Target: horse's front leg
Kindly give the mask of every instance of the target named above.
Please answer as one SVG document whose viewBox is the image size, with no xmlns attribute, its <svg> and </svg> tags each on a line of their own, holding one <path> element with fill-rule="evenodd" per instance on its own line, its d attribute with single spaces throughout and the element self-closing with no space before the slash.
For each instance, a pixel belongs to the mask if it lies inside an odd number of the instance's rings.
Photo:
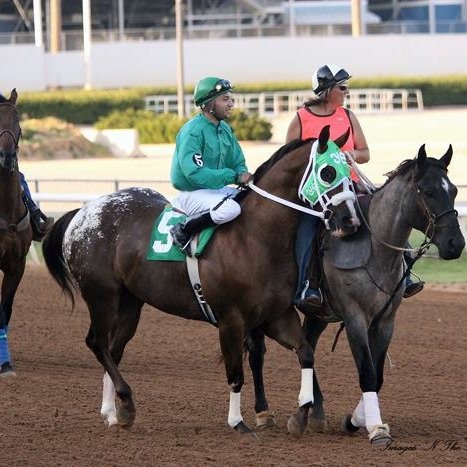
<svg viewBox="0 0 467 467">
<path fill-rule="evenodd" d="M 369 435 L 370 443 L 379 445 L 391 443 L 388 424 L 383 424 L 381 417 L 378 398 L 378 378 L 369 343 L 369 331 L 368 326 L 364 318 L 358 315 L 354 315 L 352 319 L 345 321 L 346 328 L 349 344 L 358 370 L 360 387 L 362 391 L 362 396 L 358 404 L 351 417 L 348 416 L 344 418 L 342 428 L 349 433 L 356 431 L 360 427 L 366 426 Z"/>
<path fill-rule="evenodd" d="M 314 394 L 314 405 L 308 419 L 308 426 L 311 431 L 324 433 L 328 430 L 328 425 L 326 419 L 324 408 L 324 399 L 320 389 L 315 370 L 312 378 L 314 378 L 313 382 L 314 386 L 313 390 Z M 311 346 L 314 352 L 315 352 L 318 340 L 320 336 L 327 326 L 326 322 L 315 317 L 309 314 L 305 314 L 305 317 L 303 327 L 306 339 Z"/>
<path fill-rule="evenodd" d="M 284 347 L 295 351 L 298 357 L 302 371 L 301 387 L 298 399 L 299 405 L 298 412 L 294 414 L 289 418 L 287 426 L 289 431 L 292 435 L 297 437 L 302 435 L 307 426 L 309 408 L 313 406 L 314 400 L 313 390 L 314 376 L 313 365 L 314 367 L 314 353 L 312 347 L 306 340 L 303 333 L 298 315 L 295 309 L 291 308 L 284 313 L 280 318 L 269 324 L 266 330 L 266 335 L 275 340 Z"/>
<path fill-rule="evenodd" d="M 230 394 L 228 421 L 229 426 L 235 429 L 241 435 L 247 435 L 250 439 L 259 440 L 255 432 L 248 427 L 244 422 L 241 413 L 241 391 L 244 381 L 244 377 L 242 360 L 245 331 L 244 322 L 239 313 L 231 312 L 228 317 L 222 320 L 219 324 L 219 336 L 221 349 L 224 360 L 228 384 L 229 384 L 231 389 Z"/>
<path fill-rule="evenodd" d="M 248 333 L 246 341 L 249 354 L 249 363 L 253 378 L 255 395 L 256 429 L 263 429 L 277 426 L 277 422 L 274 415 L 269 409 L 268 403 L 266 398 L 264 384 L 262 369 L 263 369 L 264 357 L 266 350 L 264 339 L 264 332 L 258 329 L 254 329 Z"/>
<path fill-rule="evenodd" d="M 8 328 L 12 313 L 14 298 L 19 284 L 24 272 L 25 260 L 19 262 L 16 266 L 14 271 L 6 271 L 3 279 L 1 291 L 0 318 L 0 377 L 17 376 L 11 364 L 11 358 L 8 343 Z"/>
</svg>

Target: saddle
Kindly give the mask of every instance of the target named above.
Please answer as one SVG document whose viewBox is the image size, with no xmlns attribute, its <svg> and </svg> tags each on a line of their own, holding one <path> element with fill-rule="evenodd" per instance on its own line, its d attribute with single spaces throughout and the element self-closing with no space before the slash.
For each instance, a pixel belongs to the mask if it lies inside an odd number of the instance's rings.
<svg viewBox="0 0 467 467">
<path fill-rule="evenodd" d="M 371 235 L 366 225 L 365 221 L 361 218 L 361 226 L 355 234 L 343 238 L 333 237 L 327 229 L 322 225 L 316 237 L 309 273 L 310 286 L 314 288 L 320 287 L 323 292 L 327 292 L 326 280 L 323 269 L 323 257 L 335 267 L 344 270 L 355 269 L 364 266 L 369 259 L 371 252 Z M 326 298 L 329 293 L 325 294 L 325 301 L 324 306 L 317 308 L 314 313 L 317 318 L 321 320 L 329 323 L 342 321 L 341 317 L 339 317 L 329 305 L 329 301 Z M 359 217 L 364 216 L 367 220 L 372 195 L 364 195 L 358 196 L 359 210 Z"/>
</svg>

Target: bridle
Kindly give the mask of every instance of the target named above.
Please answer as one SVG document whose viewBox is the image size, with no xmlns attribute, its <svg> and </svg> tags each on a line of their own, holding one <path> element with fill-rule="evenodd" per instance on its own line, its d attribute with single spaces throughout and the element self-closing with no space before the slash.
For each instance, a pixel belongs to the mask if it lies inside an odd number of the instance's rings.
<svg viewBox="0 0 467 467">
<path fill-rule="evenodd" d="M 417 193 L 418 199 L 423 209 L 428 222 L 428 225 L 425 234 L 425 238 L 433 237 L 436 229 L 452 227 L 457 227 L 453 224 L 438 224 L 438 221 L 445 216 L 449 214 L 454 213 L 457 219 L 458 215 L 458 211 L 453 208 L 442 211 L 440 214 L 436 215 L 431 212 L 423 196 L 417 186 Z M 430 230 L 431 228 L 431 235 L 429 235 Z"/>
<path fill-rule="evenodd" d="M 332 196 L 324 195 L 319 195 L 316 204 L 320 204 L 322 210 L 318 211 L 295 203 L 279 197 L 260 188 L 251 181 L 247 185 L 250 189 L 261 196 L 298 211 L 320 218 L 324 223 L 327 230 L 330 230 L 330 222 L 335 212 L 329 207 L 332 205 L 336 206 L 343 202 L 351 201 L 355 201 L 356 195 L 351 189 L 351 185 L 348 179 L 344 179 L 342 183 L 344 187 L 344 192 L 339 193 Z M 310 168 L 314 163 L 314 155 L 313 150 L 316 154 L 318 139 L 313 144 L 308 164 L 305 170 L 299 185 L 298 196 L 304 203 L 311 204 L 303 199 L 299 193 L 304 181 L 310 174 Z"/>
<path fill-rule="evenodd" d="M 8 134 L 12 139 L 14 143 L 14 147 L 15 155 L 19 152 L 19 140 L 22 134 L 21 127 L 18 136 L 16 137 L 12 130 L 8 128 L 2 128 L 4 129 L 0 129 L 0 139 L 4 134 Z M 9 169 L 12 174 L 18 167 L 18 160 L 16 157 L 13 166 Z M 12 103 L 8 102 L 2 102 L 1 104 L 0 102 L 0 107 L 5 106 L 14 107 L 12 108 L 16 110 L 15 106 Z M 0 149 L 0 154 L 2 151 L 0 147 Z"/>
</svg>

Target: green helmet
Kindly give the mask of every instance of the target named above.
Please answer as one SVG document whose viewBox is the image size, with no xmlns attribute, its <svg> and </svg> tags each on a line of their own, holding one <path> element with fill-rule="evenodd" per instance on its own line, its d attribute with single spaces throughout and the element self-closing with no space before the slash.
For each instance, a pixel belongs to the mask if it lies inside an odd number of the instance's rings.
<svg viewBox="0 0 467 467">
<path fill-rule="evenodd" d="M 194 94 L 195 106 L 201 106 L 205 104 L 215 98 L 233 89 L 233 87 L 230 82 L 230 81 L 216 77 L 206 77 L 198 82 L 195 89 Z"/>
</svg>

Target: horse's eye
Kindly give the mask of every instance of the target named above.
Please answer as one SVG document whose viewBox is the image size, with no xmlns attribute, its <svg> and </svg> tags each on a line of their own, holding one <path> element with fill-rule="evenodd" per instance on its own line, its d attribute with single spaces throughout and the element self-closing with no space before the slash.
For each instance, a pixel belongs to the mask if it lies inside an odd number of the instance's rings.
<svg viewBox="0 0 467 467">
<path fill-rule="evenodd" d="M 325 165 L 324 167 L 319 170 L 319 176 L 320 180 L 326 184 L 331 184 L 335 179 L 337 174 L 336 170 L 333 166 Z"/>
<path fill-rule="evenodd" d="M 433 197 L 433 192 L 430 190 L 428 190 L 424 192 L 425 195 L 429 197 Z"/>
</svg>

